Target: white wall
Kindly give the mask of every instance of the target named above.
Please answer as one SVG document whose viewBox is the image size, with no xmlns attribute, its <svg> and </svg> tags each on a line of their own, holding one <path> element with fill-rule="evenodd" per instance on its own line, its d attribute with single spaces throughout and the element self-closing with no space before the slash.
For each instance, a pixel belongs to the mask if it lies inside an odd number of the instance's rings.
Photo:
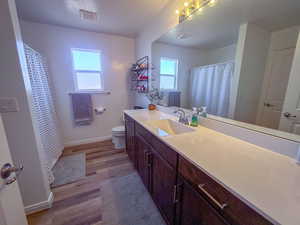
<svg viewBox="0 0 300 225">
<path fill-rule="evenodd" d="M 0 97 L 13 97 L 17 99 L 19 107 L 19 112 L 3 113 L 2 116 L 10 150 L 12 155 L 13 161 L 15 165 L 24 164 L 24 170 L 18 179 L 21 192 L 25 208 L 29 210 L 42 203 L 44 207 L 49 203 L 48 200 L 51 194 L 45 171 L 41 164 L 39 153 L 42 147 L 34 121 L 32 120 L 31 103 L 32 98 L 29 77 L 27 71 L 26 62 L 21 34 L 19 28 L 19 24 L 14 3 L 14 1 L 8 0 L 0 1 L 0 25 L 1 29 L 0 42 L 0 74 L 1 78 L 0 87 Z"/>
<path fill-rule="evenodd" d="M 262 85 L 264 76 L 267 56 L 269 47 L 271 33 L 253 24 L 245 24 L 241 26 L 236 59 L 236 66 L 234 78 L 235 79 L 234 83 L 235 87 L 234 89 L 237 90 L 236 100 L 232 99 L 235 103 L 235 107 L 233 117 L 233 119 L 244 122 L 253 123 L 253 125 L 256 121 L 256 118 Z"/>
<path fill-rule="evenodd" d="M 215 49 L 211 49 L 207 51 L 207 64 L 214 64 L 221 63 L 233 60 L 235 59 L 236 51 L 236 44 L 232 44 L 224 47 Z"/>
<path fill-rule="evenodd" d="M 112 127 L 122 124 L 122 111 L 132 107 L 131 96 L 132 92 L 129 91 L 129 69 L 135 61 L 135 52 L 134 39 L 127 38 L 119 36 L 96 33 L 50 25 L 34 23 L 22 21 L 21 26 L 24 42 L 28 44 L 42 54 L 47 57 L 50 73 L 53 83 L 55 95 L 55 100 L 63 134 L 63 138 L 65 145 L 71 145 L 85 142 L 101 140 L 110 136 Z M 99 106 L 103 106 L 107 109 L 104 114 L 95 116 L 95 120 L 90 126 L 73 127 L 71 103 L 69 93 L 74 92 L 73 73 L 72 69 L 71 48 L 97 49 L 102 51 L 104 82 L 105 89 L 111 91 L 111 95 L 93 94 L 93 103 L 95 107 Z"/>
<path fill-rule="evenodd" d="M 155 68 L 153 72 L 154 84 L 155 87 L 159 88 L 160 80 L 159 81 L 160 67 L 160 57 L 166 57 L 173 58 L 178 60 L 178 89 L 181 93 L 181 107 L 188 108 L 190 107 L 188 103 L 189 103 L 189 84 L 190 86 L 189 79 L 190 69 L 194 67 L 203 65 L 207 64 L 206 53 L 200 49 L 192 48 L 179 47 L 177 46 L 160 43 L 155 42 L 152 46 L 152 63 Z"/>
<path fill-rule="evenodd" d="M 294 26 L 288 28 L 272 32 L 271 35 L 270 47 L 269 52 L 273 50 L 280 50 L 290 48 L 295 48 L 297 43 L 300 26 Z"/>
</svg>

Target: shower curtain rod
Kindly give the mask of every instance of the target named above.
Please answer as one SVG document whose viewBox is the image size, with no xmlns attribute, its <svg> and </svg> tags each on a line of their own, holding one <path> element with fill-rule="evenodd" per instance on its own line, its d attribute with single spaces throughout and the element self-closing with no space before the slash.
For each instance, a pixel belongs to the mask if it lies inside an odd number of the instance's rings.
<svg viewBox="0 0 300 225">
<path fill-rule="evenodd" d="M 207 65 L 192 67 L 195 68 L 202 68 L 214 66 L 220 65 L 224 64 L 233 63 L 236 61 L 234 60 L 230 60 L 228 61 L 223 62 L 214 64 L 207 64 Z"/>
</svg>

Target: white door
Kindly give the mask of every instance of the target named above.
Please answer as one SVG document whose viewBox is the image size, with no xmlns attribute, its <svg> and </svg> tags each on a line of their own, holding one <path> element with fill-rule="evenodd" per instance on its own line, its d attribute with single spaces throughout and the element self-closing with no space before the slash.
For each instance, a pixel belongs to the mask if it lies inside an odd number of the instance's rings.
<svg viewBox="0 0 300 225">
<path fill-rule="evenodd" d="M 294 47 L 289 49 L 279 50 L 274 50 L 270 58 L 270 61 L 266 76 L 266 81 L 263 88 L 263 100 L 260 104 L 260 110 L 258 118 L 257 124 L 269 128 L 278 129 L 279 124 L 284 100 L 287 87 L 291 70 L 291 68 L 294 56 Z"/>
<path fill-rule="evenodd" d="M 300 135 L 300 38 L 298 38 L 298 42 L 297 45 L 294 59 L 291 73 L 286 93 L 282 112 L 281 116 L 279 129 L 288 132 Z"/>
<path fill-rule="evenodd" d="M 10 170 L 8 165 L 6 170 L 4 170 L 5 165 L 12 164 L 12 160 L 10 154 L 4 129 L 1 114 L 0 116 L 0 169 L 2 169 L 0 173 L 0 225 L 27 225 L 26 217 L 24 212 L 24 208 L 19 189 L 17 181 L 15 181 L 16 173 L 12 172 L 10 176 L 5 179 L 1 178 L 8 175 Z"/>
</svg>

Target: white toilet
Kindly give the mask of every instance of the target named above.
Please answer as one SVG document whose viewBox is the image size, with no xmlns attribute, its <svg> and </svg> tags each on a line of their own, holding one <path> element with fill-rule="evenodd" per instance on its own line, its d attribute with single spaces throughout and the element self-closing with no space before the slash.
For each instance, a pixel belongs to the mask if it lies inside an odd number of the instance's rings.
<svg viewBox="0 0 300 225">
<path fill-rule="evenodd" d="M 115 149 L 124 149 L 125 147 L 125 126 L 117 126 L 119 127 L 114 127 L 112 130 L 112 141 L 115 147 Z"/>
</svg>

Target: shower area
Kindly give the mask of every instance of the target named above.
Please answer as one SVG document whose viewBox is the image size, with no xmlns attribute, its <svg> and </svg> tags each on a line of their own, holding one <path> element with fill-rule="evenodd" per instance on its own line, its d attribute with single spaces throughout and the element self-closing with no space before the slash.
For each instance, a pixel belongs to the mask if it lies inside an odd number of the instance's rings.
<svg viewBox="0 0 300 225">
<path fill-rule="evenodd" d="M 40 157 L 42 161 L 42 165 L 47 172 L 49 184 L 54 183 L 53 168 L 63 151 L 63 143 L 61 137 L 57 115 L 55 108 L 49 77 L 49 74 L 47 66 L 46 58 L 26 44 L 24 44 L 25 53 L 27 64 L 28 72 L 30 80 L 33 100 L 32 105 L 32 110 L 34 119 L 37 123 L 38 132 L 40 136 L 41 143 L 42 149 L 41 147 Z"/>
</svg>

